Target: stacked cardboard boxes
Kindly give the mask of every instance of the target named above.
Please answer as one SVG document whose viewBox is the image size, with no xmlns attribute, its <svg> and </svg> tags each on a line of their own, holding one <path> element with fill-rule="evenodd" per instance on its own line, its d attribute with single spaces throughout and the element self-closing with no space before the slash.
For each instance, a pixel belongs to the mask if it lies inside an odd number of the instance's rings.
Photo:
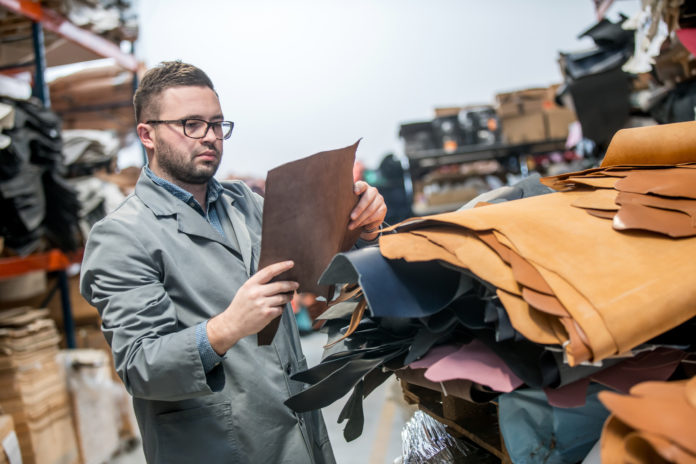
<svg viewBox="0 0 696 464">
<path fill-rule="evenodd" d="M 502 125 L 503 136 L 508 143 L 513 144 L 531 142 L 535 142 L 552 139 L 563 139 L 567 137 L 569 124 L 577 119 L 573 110 L 555 105 L 555 95 L 558 85 L 554 85 L 548 88 L 532 88 L 496 94 L 496 110 Z"/>
<path fill-rule="evenodd" d="M 0 408 L 12 417 L 24 464 L 78 463 L 78 453 L 66 386 L 56 359 L 60 339 L 55 327 L 46 310 L 19 308 L 0 312 Z"/>
</svg>

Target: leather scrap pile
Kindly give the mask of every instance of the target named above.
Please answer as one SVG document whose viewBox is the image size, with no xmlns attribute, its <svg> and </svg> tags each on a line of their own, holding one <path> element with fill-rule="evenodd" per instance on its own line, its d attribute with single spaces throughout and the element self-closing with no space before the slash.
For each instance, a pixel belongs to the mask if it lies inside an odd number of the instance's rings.
<svg viewBox="0 0 696 464">
<path fill-rule="evenodd" d="M 343 288 L 322 317 L 329 339 L 321 363 L 292 377 L 310 385 L 285 403 L 297 412 L 324 407 L 354 389 L 338 420 L 348 420 L 344 434 L 349 441 L 362 432 L 362 399 L 393 373 L 404 381 L 475 403 L 495 402 L 506 449 L 514 462 L 579 462 L 599 440 L 604 422 L 612 411 L 602 443 L 603 460 L 649 447 L 666 461 L 689 462 L 696 460 L 691 432 L 670 435 L 671 428 L 655 428 L 653 413 L 663 403 L 677 414 L 678 404 L 694 404 L 693 393 L 694 359 L 696 324 L 695 223 L 696 177 L 696 122 L 622 130 L 613 139 L 601 167 L 541 180 L 545 184 L 560 191 L 521 198 L 405 221 L 381 236 L 379 246 L 336 254 L 318 282 Z M 696 409 L 682 407 L 674 421 L 693 431 L 696 427 Z M 665 400 L 665 392 L 679 389 L 681 396 Z M 643 382 L 668 381 L 662 386 Z M 632 394 L 626 397 L 605 390 Z"/>
<path fill-rule="evenodd" d="M 35 99 L 21 100 L 6 97 L 0 97 L 0 188 L 0 234 L 5 240 L 5 247 L 22 256 L 40 250 L 45 241 L 64 250 L 73 250 L 78 246 L 77 233 L 78 213 L 80 206 L 74 191 L 63 177 L 62 154 L 62 142 L 60 130 L 60 120 L 55 113 L 43 107 Z"/>
<path fill-rule="evenodd" d="M 116 163 L 119 145 L 118 137 L 112 132 L 93 130 L 64 130 L 62 134 L 63 138 L 63 162 L 66 168 L 67 181 L 77 193 L 77 197 L 80 204 L 79 225 L 82 237 L 87 237 L 92 226 L 114 209 L 125 199 L 125 195 L 116 184 L 107 180 L 108 176 L 115 177 L 121 177 L 120 173 L 108 174 Z M 97 172 L 105 175 L 98 178 Z"/>
</svg>

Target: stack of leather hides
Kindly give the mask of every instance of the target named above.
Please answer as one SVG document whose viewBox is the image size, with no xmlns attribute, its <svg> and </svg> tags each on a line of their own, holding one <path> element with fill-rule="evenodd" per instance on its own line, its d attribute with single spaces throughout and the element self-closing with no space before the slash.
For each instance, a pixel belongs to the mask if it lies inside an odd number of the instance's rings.
<svg viewBox="0 0 696 464">
<path fill-rule="evenodd" d="M 362 399 L 393 373 L 406 381 L 470 401 L 498 401 L 501 432 L 514 462 L 523 462 L 542 448 L 561 463 L 581 460 L 597 440 L 608 412 L 596 398 L 599 391 L 608 389 L 625 392 L 641 381 L 686 378 L 696 338 L 696 276 L 693 272 L 696 236 L 685 232 L 684 218 L 674 223 L 663 218 L 679 214 L 692 221 L 696 168 L 696 137 L 696 122 L 620 131 L 613 139 L 601 168 L 541 180 L 560 192 L 544 194 L 544 188 L 523 188 L 524 198 L 405 221 L 387 230 L 376 247 L 336 254 L 319 281 L 323 285 L 343 285 L 342 290 L 321 316 L 329 339 L 321 363 L 293 377 L 310 385 L 285 403 L 297 412 L 324 407 L 354 389 L 338 420 L 349 419 L 343 436 L 351 440 L 362 432 Z M 569 420 L 556 420 L 567 408 L 574 408 Z M 575 432 L 587 430 L 581 440 Z"/>
<path fill-rule="evenodd" d="M 39 250 L 43 240 L 64 250 L 74 250 L 78 245 L 76 233 L 79 205 L 75 193 L 62 177 L 62 144 L 59 118 L 35 100 L 18 100 L 2 97 L 0 101 L 0 113 L 2 121 L 2 139 L 0 145 L 0 235 L 5 238 L 5 246 L 21 256 Z"/>
</svg>

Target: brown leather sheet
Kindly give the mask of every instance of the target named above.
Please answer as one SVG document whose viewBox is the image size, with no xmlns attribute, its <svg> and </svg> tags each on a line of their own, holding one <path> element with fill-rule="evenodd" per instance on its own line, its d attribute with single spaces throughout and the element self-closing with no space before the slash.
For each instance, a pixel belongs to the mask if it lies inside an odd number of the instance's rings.
<svg viewBox="0 0 696 464">
<path fill-rule="evenodd" d="M 606 189 L 613 189 L 615 184 L 620 178 L 616 177 L 601 177 L 598 176 L 594 177 L 569 177 L 567 181 L 569 183 L 591 187 L 595 188 Z"/>
<path fill-rule="evenodd" d="M 636 203 L 624 203 L 613 218 L 613 228 L 617 230 L 645 230 L 660 233 L 675 238 L 691 237 L 696 236 L 696 228 L 691 217 L 687 214 L 677 211 L 661 209 L 643 205 Z"/>
<path fill-rule="evenodd" d="M 593 168 L 581 171 L 567 173 L 541 178 L 540 182 L 545 185 L 558 191 L 564 191 L 587 188 L 588 184 L 579 184 L 570 180 L 572 178 L 581 182 L 585 180 L 592 182 L 599 179 L 615 178 L 616 181 L 626 177 L 633 172 L 646 170 L 650 171 L 654 171 L 677 168 L 682 169 L 696 169 L 696 162 L 694 163 L 684 163 L 676 165 L 668 164 L 632 165 L 609 166 L 604 168 Z M 599 180 L 598 185 L 609 183 L 609 180 Z"/>
<path fill-rule="evenodd" d="M 284 164 L 269 171 L 267 176 L 263 215 L 263 225 L 259 269 L 279 261 L 294 260 L 295 266 L 275 279 L 298 281 L 300 292 L 308 292 L 328 297 L 329 287 L 317 285 L 319 277 L 335 254 L 350 249 L 359 237 L 360 230 L 349 231 L 347 227 L 350 219 L 350 214 L 358 200 L 353 190 L 353 178 L 352 171 L 358 143 L 336 150 L 321 152 L 305 158 Z M 277 318 L 259 333 L 259 344 L 270 344 L 279 323 Z"/>
<path fill-rule="evenodd" d="M 616 190 L 608 188 L 599 188 L 593 191 L 586 190 L 585 186 L 570 182 L 584 177 L 569 174 L 566 180 L 558 180 L 554 185 L 558 186 L 567 185 L 566 191 L 584 192 L 571 205 L 582 208 L 588 213 L 596 217 L 613 220 L 613 227 L 617 230 L 643 230 L 662 234 L 675 238 L 689 237 L 696 235 L 696 198 L 696 170 L 683 165 L 678 167 L 663 166 L 658 169 L 647 168 L 624 171 L 625 176 L 616 181 L 617 178 L 605 178 L 615 183 Z M 599 186 L 598 178 L 593 178 L 591 183 Z"/>
<path fill-rule="evenodd" d="M 563 327 L 560 323 L 558 318 L 537 310 L 533 308 L 519 296 L 498 289 L 496 293 L 504 307 L 509 317 L 513 327 L 531 341 L 541 344 L 556 344 L 561 345 L 568 340 L 568 335 Z"/>
<path fill-rule="evenodd" d="M 669 382 L 644 382 L 633 387 L 628 396 L 610 392 L 601 392 L 598 397 L 612 414 L 606 423 L 602 434 L 601 451 L 602 462 L 627 462 L 627 454 L 634 459 L 629 462 L 655 462 L 658 456 L 671 462 L 696 462 L 696 429 L 694 422 L 696 415 L 696 405 L 691 399 L 696 392 L 696 377 L 689 380 Z"/>
<path fill-rule="evenodd" d="M 679 211 L 689 215 L 692 219 L 696 226 L 696 200 L 676 198 L 669 198 L 653 195 L 645 195 L 626 192 L 619 192 L 616 198 L 617 204 L 634 203 L 666 210 Z"/>
<path fill-rule="evenodd" d="M 544 280 L 536 269 L 516 252 L 500 242 L 494 233 L 490 232 L 479 233 L 478 238 L 490 247 L 511 267 L 514 277 L 519 284 L 544 294 L 552 295 L 553 291 Z"/>
<path fill-rule="evenodd" d="M 420 231 L 411 231 L 412 234 L 424 236 L 429 240 L 441 246 L 455 255 L 463 267 L 472 271 L 481 279 L 492 284 L 496 287 L 515 294 L 520 294 L 520 289 L 514 277 L 512 270 L 505 262 L 474 234 L 463 230 L 457 231 L 452 227 L 441 230 L 434 228 L 430 228 Z M 390 258 L 383 253 L 385 257 Z"/>
<path fill-rule="evenodd" d="M 553 295 L 544 294 L 527 287 L 522 287 L 522 298 L 531 306 L 546 313 L 560 317 L 570 317 L 570 315 L 557 298 Z"/>
<path fill-rule="evenodd" d="M 696 121 L 685 122 L 645 127 L 624 129 L 617 132 L 612 139 L 600 167 L 633 164 L 676 164 L 696 161 Z"/>
<path fill-rule="evenodd" d="M 585 209 L 589 209 L 609 211 L 617 211 L 619 208 L 615 201 L 617 196 L 618 191 L 611 189 L 596 189 L 598 190 L 584 192 L 582 195 L 578 195 L 572 203 L 572 206 Z"/>
<path fill-rule="evenodd" d="M 380 239 L 380 250 L 383 256 L 389 259 L 403 259 L 409 262 L 436 261 L 441 261 L 465 270 L 465 267 L 454 254 L 423 236 L 404 232 L 405 233 L 383 235 Z"/>
<path fill-rule="evenodd" d="M 696 199 L 696 170 L 676 167 L 671 169 L 651 170 L 641 170 L 631 171 L 627 176 L 616 183 L 615 188 L 620 191 L 645 194 L 650 193 L 670 197 L 678 197 Z"/>
<path fill-rule="evenodd" d="M 604 219 L 609 219 L 613 220 L 614 217 L 616 213 L 615 211 L 600 210 L 588 208 L 584 210 L 589 214 L 596 217 Z"/>
</svg>

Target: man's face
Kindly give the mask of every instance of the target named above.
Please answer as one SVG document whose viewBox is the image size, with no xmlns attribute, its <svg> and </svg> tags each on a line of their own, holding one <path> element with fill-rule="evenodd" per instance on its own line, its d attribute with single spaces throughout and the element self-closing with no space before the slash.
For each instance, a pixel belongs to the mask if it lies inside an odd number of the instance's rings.
<svg viewBox="0 0 696 464">
<path fill-rule="evenodd" d="M 222 141 L 216 138 L 211 127 L 203 138 L 195 139 L 185 136 L 181 124 L 158 124 L 154 129 L 152 137 L 154 144 L 154 150 L 150 168 L 157 174 L 175 183 L 192 184 L 203 184 L 208 182 L 216 172 L 222 157 Z M 178 120 L 192 118 L 208 121 L 222 121 L 223 117 L 219 100 L 214 91 L 207 87 L 182 86 L 165 89 L 159 96 L 159 114 L 155 119 L 164 120 Z"/>
</svg>

